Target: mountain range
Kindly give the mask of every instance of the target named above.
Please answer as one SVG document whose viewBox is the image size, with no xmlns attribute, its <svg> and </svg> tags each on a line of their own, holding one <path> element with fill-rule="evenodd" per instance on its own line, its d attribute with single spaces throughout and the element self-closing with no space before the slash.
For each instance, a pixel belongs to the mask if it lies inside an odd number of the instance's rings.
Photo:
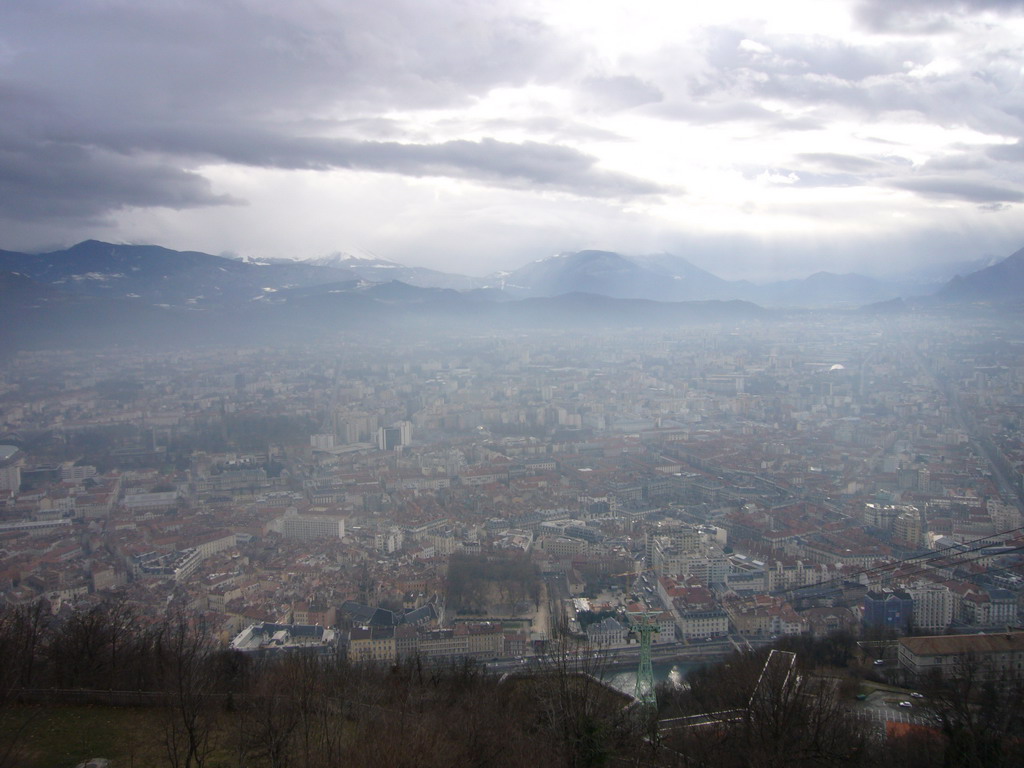
<svg viewBox="0 0 1024 768">
<path fill-rule="evenodd" d="M 506 274 L 476 278 L 405 266 L 370 255 L 337 255 L 312 262 L 287 261 L 253 262 L 190 251 L 180 252 L 153 245 L 118 245 L 89 240 L 67 249 L 40 254 L 0 251 L 0 320 L 5 330 L 0 345 L 7 348 L 64 342 L 85 343 L 113 334 L 119 344 L 145 340 L 233 340 L 303 337 L 353 328 L 484 329 L 491 327 L 598 327 L 716 322 L 769 317 L 780 308 L 852 308 L 869 305 L 890 311 L 968 303 L 1019 307 L 1024 293 L 1024 248 L 1003 260 L 951 280 L 930 295 L 899 302 L 895 287 L 861 275 L 819 272 L 806 278 L 762 285 L 725 280 L 671 253 L 629 257 L 608 251 L 588 250 L 541 259 Z"/>
<path fill-rule="evenodd" d="M 674 254 L 660 254 L 630 257 L 608 251 L 586 250 L 539 260 L 501 277 L 499 285 L 503 292 L 516 297 L 557 295 L 575 290 L 619 298 L 643 298 L 664 301 L 685 301 L 713 299 L 750 301 L 772 308 L 822 308 L 853 307 L 901 296 L 900 286 L 886 284 L 864 275 L 819 272 L 803 279 L 782 281 L 759 285 L 744 281 L 725 280 Z"/>
<path fill-rule="evenodd" d="M 1003 260 L 963 276 L 955 276 L 936 293 L 934 299 L 941 302 L 978 302 L 1005 305 L 1020 305 L 1024 298 L 1024 247 Z"/>
</svg>

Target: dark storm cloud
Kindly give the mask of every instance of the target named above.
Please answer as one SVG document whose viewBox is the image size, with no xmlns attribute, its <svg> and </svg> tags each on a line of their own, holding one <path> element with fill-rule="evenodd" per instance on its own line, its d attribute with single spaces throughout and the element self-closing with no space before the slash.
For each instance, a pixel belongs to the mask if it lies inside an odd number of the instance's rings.
<svg viewBox="0 0 1024 768">
<path fill-rule="evenodd" d="M 376 171 L 389 171 L 415 176 L 446 176 L 483 181 L 516 188 L 545 188 L 596 197 L 627 197 L 660 193 L 666 190 L 658 185 L 633 177 L 596 168 L 594 158 L 571 148 L 532 142 L 517 144 L 485 139 L 478 142 L 459 140 L 430 145 L 414 145 L 380 142 L 351 143 L 328 140 L 290 142 L 297 150 L 293 159 L 300 163 L 319 162 L 325 167 L 345 167 Z M 289 168 L 287 152 L 273 157 L 273 166 Z M 258 158 L 249 161 L 254 165 Z"/>
<path fill-rule="evenodd" d="M 158 206 L 178 209 L 235 203 L 240 202 L 227 196 L 214 194 L 205 178 L 165 159 L 138 154 L 121 154 L 97 148 L 57 142 L 18 141 L 2 135 L 0 145 L 0 218 L 18 220 L 44 220 L 53 216 L 88 221 L 99 219 L 107 212 L 127 206 Z"/>
<path fill-rule="evenodd" d="M 546 80 L 572 52 L 539 23 L 470 4 L 442 1 L 428 5 L 410 0 L 370 4 L 348 3 L 327 6 L 298 2 L 283 16 L 272 3 L 76 2 L 9 5 L 0 15 L 0 103 L 5 123 L 0 135 L 0 166 L 7 216 L 94 216 L 128 205 L 178 208 L 235 202 L 214 193 L 196 170 L 203 163 L 233 162 L 258 167 L 297 169 L 349 168 L 419 176 L 448 176 L 508 187 L 536 186 L 586 196 L 628 196 L 661 191 L 655 184 L 597 168 L 595 159 L 572 148 L 533 142 L 407 140 L 411 132 L 401 121 L 383 116 L 384 110 L 456 106 L 494 87 Z M 331 129 L 349 133 L 349 138 L 319 138 Z"/>
<path fill-rule="evenodd" d="M 458 104 L 497 85 L 543 80 L 560 70 L 562 59 L 573 55 L 564 43 L 536 22 L 469 4 L 443 0 L 428 4 L 407 0 L 383 0 L 374 4 L 354 3 L 319 4 L 295 0 L 284 13 L 272 2 L 104 2 L 69 0 L 9 7 L 3 14 L 6 49 L 5 76 L 69 100 L 80 108 L 109 111 L 122 117 L 179 118 L 179 110 L 236 119 L 279 116 L 289 110 L 320 109 L 327 103 L 441 107 Z"/>
<path fill-rule="evenodd" d="M 895 188 L 907 190 L 927 198 L 942 199 L 951 199 L 982 204 L 1005 203 L 1015 203 L 1024 201 L 1024 191 L 1007 186 L 983 182 L 976 182 L 953 177 L 929 177 L 925 178 L 910 178 L 889 180 L 888 185 Z"/>
<path fill-rule="evenodd" d="M 226 133 L 203 127 L 192 131 L 154 131 L 144 134 L 131 134 L 115 131 L 97 139 L 115 152 L 165 151 L 198 162 L 224 161 L 248 166 L 292 170 L 316 170 L 347 169 L 394 173 L 418 177 L 442 176 L 479 181 L 512 188 L 534 187 L 596 197 L 628 197 L 661 193 L 668 190 L 645 180 L 596 167 L 596 159 L 573 148 L 536 142 L 511 143 L 488 139 L 477 141 L 458 140 L 429 144 L 359 141 L 345 139 L 294 137 L 248 131 Z"/>
</svg>

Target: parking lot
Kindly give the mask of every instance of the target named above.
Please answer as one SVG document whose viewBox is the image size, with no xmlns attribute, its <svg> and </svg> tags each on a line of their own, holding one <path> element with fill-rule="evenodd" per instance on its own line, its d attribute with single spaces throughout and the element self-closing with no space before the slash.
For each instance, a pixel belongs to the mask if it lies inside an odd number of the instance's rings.
<svg viewBox="0 0 1024 768">
<path fill-rule="evenodd" d="M 932 716 L 925 704 L 925 699 L 906 691 L 876 690 L 855 705 L 855 710 L 864 717 L 884 728 L 886 722 L 894 722 L 918 725 L 934 725 Z"/>
</svg>

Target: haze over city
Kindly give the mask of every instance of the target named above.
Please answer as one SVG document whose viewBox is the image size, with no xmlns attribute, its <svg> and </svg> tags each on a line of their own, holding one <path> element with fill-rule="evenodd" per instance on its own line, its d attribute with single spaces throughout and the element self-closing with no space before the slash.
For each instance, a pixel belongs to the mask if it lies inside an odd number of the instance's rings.
<svg viewBox="0 0 1024 768">
<path fill-rule="evenodd" d="M 1024 244 L 1021 130 L 1022 4 L 1018 2 L 920 2 L 646 3 L 636 7 L 605 3 L 436 3 L 78 2 L 8 4 L 0 13 L 2 248 L 49 251 L 90 238 L 250 257 L 310 258 L 358 249 L 406 264 L 476 275 L 511 269 L 556 252 L 598 248 L 634 254 L 670 251 L 725 278 L 795 278 L 820 270 L 889 275 L 919 266 L 1005 257 Z"/>
<path fill-rule="evenodd" d="M 703 3 L 476 0 L 59 0 L 0 4 L 0 721 L 0 768 L 277 768 L 509 766 L 1016 768 L 1024 764 L 1024 517 L 1024 0 L 843 0 Z"/>
</svg>

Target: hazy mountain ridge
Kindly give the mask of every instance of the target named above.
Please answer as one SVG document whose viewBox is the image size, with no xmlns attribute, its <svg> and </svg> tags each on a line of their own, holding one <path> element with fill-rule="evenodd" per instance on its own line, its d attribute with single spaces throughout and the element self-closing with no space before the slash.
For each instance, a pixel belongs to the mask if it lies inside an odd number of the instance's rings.
<svg viewBox="0 0 1024 768">
<path fill-rule="evenodd" d="M 253 263 L 196 252 L 178 252 L 158 246 L 116 245 L 87 240 L 69 249 L 36 255 L 0 250 L 0 316 L 5 320 L 4 346 L 96 342 L 107 335 L 116 343 L 131 343 L 143 338 L 202 343 L 231 339 L 284 339 L 353 329 L 408 326 L 456 330 L 513 327 L 612 327 L 768 319 L 775 315 L 761 307 L 842 308 L 864 306 L 870 311 L 899 312 L 961 304 L 1019 304 L 1024 293 L 1024 248 L 1004 260 L 949 282 L 931 297 L 907 300 L 891 293 L 882 282 L 861 275 L 818 272 L 806 278 L 763 285 L 724 280 L 671 253 L 629 257 L 609 251 L 582 251 L 539 260 L 503 277 L 501 284 L 458 290 L 448 285 L 416 285 L 399 277 L 407 267 L 375 268 L 373 259 L 340 260 L 341 267 L 297 262 Z M 452 275 L 412 269 L 421 281 L 451 282 Z"/>
<path fill-rule="evenodd" d="M 610 251 L 587 250 L 574 253 L 561 254 L 527 264 L 503 277 L 501 289 L 518 298 L 553 296 L 574 292 L 593 293 L 613 298 L 670 301 L 699 300 L 713 298 L 739 298 L 727 295 L 727 282 L 679 258 L 662 254 L 644 263 L 643 259 L 630 258 Z"/>
<path fill-rule="evenodd" d="M 969 273 L 955 276 L 930 295 L 907 298 L 896 301 L 882 301 L 863 307 L 865 311 L 880 313 L 894 313 L 924 310 L 934 310 L 964 312 L 977 310 L 1020 311 L 1024 306 L 1024 247 L 1005 258 Z"/>
<path fill-rule="evenodd" d="M 938 301 L 950 303 L 969 302 L 983 302 L 995 304 L 1021 304 L 1024 300 L 1024 247 L 999 262 L 963 276 L 957 276 L 950 280 L 935 296 Z"/>
<path fill-rule="evenodd" d="M 581 251 L 548 258 L 526 265 L 502 278 L 503 290 L 518 297 L 552 296 L 577 290 L 596 293 L 616 298 L 644 298 L 664 301 L 725 300 L 745 300 L 772 307 L 801 307 L 805 308 L 850 307 L 900 297 L 900 288 L 863 275 L 818 272 L 806 278 L 758 285 L 744 280 L 724 280 L 682 258 L 668 253 L 630 257 L 607 251 Z"/>
<path fill-rule="evenodd" d="M 0 353 L 9 354 L 20 349 L 123 346 L 168 347 L 244 344 L 312 342 L 342 333 L 397 332 L 408 334 L 501 332 L 509 329 L 566 328 L 668 327 L 709 322 L 740 322 L 752 318 L 767 319 L 771 313 L 744 302 L 667 303 L 644 300 L 624 300 L 579 293 L 550 298 L 496 301 L 477 291 L 462 292 L 443 288 L 421 288 L 396 281 L 378 284 L 357 279 L 263 292 L 240 301 L 223 300 L 171 305 L 151 299 L 163 299 L 171 292 L 150 290 L 147 297 L 75 291 L 81 281 L 65 281 L 57 285 L 42 283 L 16 272 L 0 272 Z"/>
<path fill-rule="evenodd" d="M 337 252 L 330 255 L 297 261 L 283 260 L 267 260 L 273 264 L 296 263 L 333 269 L 371 282 L 397 281 L 424 288 L 436 287 L 463 290 L 469 290 L 481 287 L 487 282 L 480 278 L 444 272 L 422 267 L 410 267 L 388 259 L 382 258 L 370 253 L 357 253 Z"/>
<path fill-rule="evenodd" d="M 297 285 L 311 285 L 337 279 L 337 272 L 324 268 L 298 264 L 288 265 L 269 265 L 249 263 L 198 252 L 180 252 L 153 245 L 116 245 L 90 240 L 60 251 L 35 255 L 0 251 L 0 269 L 20 272 L 37 281 L 74 294 L 113 298 L 136 298 L 150 303 L 177 306 L 215 306 L 248 300 L 266 291 Z"/>
</svg>

